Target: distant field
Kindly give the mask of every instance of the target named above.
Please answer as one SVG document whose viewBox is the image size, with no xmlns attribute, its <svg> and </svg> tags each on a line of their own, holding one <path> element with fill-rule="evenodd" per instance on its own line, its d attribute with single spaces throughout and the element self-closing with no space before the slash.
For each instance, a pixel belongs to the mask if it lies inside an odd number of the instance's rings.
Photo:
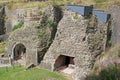
<svg viewBox="0 0 120 80">
<path fill-rule="evenodd" d="M 68 80 L 68 79 L 56 73 L 48 71 L 48 70 L 41 69 L 33 68 L 29 70 L 24 70 L 24 68 L 19 66 L 15 67 L 5 68 L 0 68 L 0 80 L 49 80 L 47 79 L 53 80 L 51 79 L 56 80 Z"/>
<path fill-rule="evenodd" d="M 109 6 L 113 4 L 120 5 L 120 0 L 47 0 L 45 3 L 44 1 L 40 2 L 25 2 L 25 0 L 0 0 L 0 3 L 6 2 L 10 3 L 8 5 L 8 7 L 12 9 L 15 8 L 21 8 L 36 7 L 41 7 L 39 8 L 44 7 L 50 4 L 57 5 L 55 4 L 60 5 L 73 4 L 88 5 L 94 5 L 94 8 L 105 10 L 106 10 L 110 7 Z"/>
<path fill-rule="evenodd" d="M 96 8 L 96 9 L 101 9 L 101 10 L 108 10 L 109 6 L 111 6 L 111 5 L 119 5 L 120 6 L 120 0 L 81 0 L 81 3 L 79 3 L 84 5 L 94 5 L 94 8 Z M 77 0 L 76 0 L 77 1 Z M 79 0 L 78 1 L 79 1 Z"/>
</svg>

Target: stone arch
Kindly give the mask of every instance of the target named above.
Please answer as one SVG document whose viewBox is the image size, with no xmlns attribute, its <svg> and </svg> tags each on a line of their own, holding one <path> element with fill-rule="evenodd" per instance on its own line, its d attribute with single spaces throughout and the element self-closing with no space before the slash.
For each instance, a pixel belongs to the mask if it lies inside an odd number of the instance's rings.
<svg viewBox="0 0 120 80">
<path fill-rule="evenodd" d="M 18 59 L 25 60 L 26 58 L 26 48 L 24 44 L 20 43 L 19 43 L 15 45 L 14 44 L 12 51 L 13 60 L 20 60 Z"/>
<path fill-rule="evenodd" d="M 74 57 L 63 55 L 59 55 L 61 56 L 58 56 L 54 64 L 54 69 L 55 71 L 59 71 L 64 69 L 70 66 L 71 65 L 75 65 L 74 58 Z"/>
</svg>

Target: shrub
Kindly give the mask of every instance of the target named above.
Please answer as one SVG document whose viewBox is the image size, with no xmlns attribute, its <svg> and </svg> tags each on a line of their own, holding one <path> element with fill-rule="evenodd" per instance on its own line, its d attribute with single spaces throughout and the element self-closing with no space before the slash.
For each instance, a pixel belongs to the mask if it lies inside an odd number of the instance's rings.
<svg viewBox="0 0 120 80">
<path fill-rule="evenodd" d="M 119 75 L 120 73 L 120 68 L 113 66 L 112 66 L 108 67 L 108 68 L 103 70 L 102 72 L 101 70 L 100 76 L 101 80 L 118 80 L 118 77 L 120 79 Z"/>
<path fill-rule="evenodd" d="M 40 14 L 38 15 L 43 15 L 43 12 L 41 11 L 37 12 Z"/>
<path fill-rule="evenodd" d="M 47 27 L 53 27 L 54 26 L 54 22 L 50 19 L 48 19 L 47 22 Z"/>
<path fill-rule="evenodd" d="M 76 19 L 74 20 L 78 19 L 78 15 L 77 14 L 73 16 L 73 19 Z"/>
<path fill-rule="evenodd" d="M 112 45 L 112 40 L 109 40 L 108 42 L 108 46 L 111 47 Z"/>
<path fill-rule="evenodd" d="M 44 36 L 45 35 L 45 31 L 40 29 L 37 34 L 38 36 L 38 38 L 40 38 Z"/>
<path fill-rule="evenodd" d="M 16 25 L 14 25 L 13 30 L 15 30 L 21 28 L 23 26 L 23 22 L 22 21 L 20 22 Z"/>
<path fill-rule="evenodd" d="M 90 76 L 87 77 L 86 80 L 120 80 L 120 75 L 119 77 L 120 71 L 120 67 L 116 66 L 109 66 L 109 67 L 103 70 L 98 74 L 100 75 L 96 75 L 95 73 Z"/>
</svg>

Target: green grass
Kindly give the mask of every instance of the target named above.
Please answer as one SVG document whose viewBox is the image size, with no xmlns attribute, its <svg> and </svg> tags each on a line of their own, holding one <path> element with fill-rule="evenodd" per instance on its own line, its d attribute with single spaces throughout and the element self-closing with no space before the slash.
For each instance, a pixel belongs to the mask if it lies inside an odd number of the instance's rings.
<svg viewBox="0 0 120 80">
<path fill-rule="evenodd" d="M 41 69 L 35 68 L 33 68 L 29 70 L 24 70 L 24 68 L 20 66 L 16 66 L 18 67 L 3 68 L 0 68 L 0 80 L 45 80 L 49 79 L 60 80 L 68 80 L 68 79 L 56 73 L 48 71 L 48 70 Z"/>
<path fill-rule="evenodd" d="M 108 0 L 93 0 L 97 3 L 103 3 L 107 1 Z"/>
</svg>

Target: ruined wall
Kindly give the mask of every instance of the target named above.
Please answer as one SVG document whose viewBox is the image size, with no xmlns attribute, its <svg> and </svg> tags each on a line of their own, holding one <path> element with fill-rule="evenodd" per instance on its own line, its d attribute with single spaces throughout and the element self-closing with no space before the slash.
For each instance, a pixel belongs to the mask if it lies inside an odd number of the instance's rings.
<svg viewBox="0 0 120 80">
<path fill-rule="evenodd" d="M 55 13 L 56 11 L 56 9 L 54 7 L 50 6 L 46 7 L 48 8 L 40 9 L 42 12 L 41 16 L 40 14 L 38 19 L 38 17 L 36 18 L 28 15 L 31 13 L 28 13 L 24 22 L 24 27 L 23 27 L 12 32 L 8 40 L 8 44 L 7 53 L 6 55 L 10 55 L 13 60 L 14 58 L 13 59 L 14 55 L 14 49 L 17 44 L 23 44 L 25 46 L 26 50 L 26 65 L 30 65 L 32 63 L 36 65 L 40 62 L 44 55 L 46 51 L 50 45 L 53 39 L 53 37 L 55 34 L 55 29 L 57 28 L 56 24 L 57 26 L 57 20 L 58 22 L 59 18 L 60 15 Z"/>
<path fill-rule="evenodd" d="M 7 40 L 9 36 L 6 34 L 2 34 L 4 35 L 0 35 L 0 42 L 5 41 Z"/>
<path fill-rule="evenodd" d="M 29 59 L 28 63 L 30 63 L 31 59 L 35 59 L 33 60 L 35 61 L 31 61 L 36 64 L 37 64 L 36 57 L 37 53 L 36 55 L 37 51 L 37 43 L 38 39 L 36 35 L 38 34 L 36 33 L 37 31 L 34 27 L 30 26 L 31 27 L 23 28 L 19 29 L 13 32 L 12 33 L 9 37 L 9 39 L 7 40 L 9 40 L 8 44 L 7 55 L 9 54 L 13 60 L 14 54 L 14 49 L 17 44 L 23 44 L 26 48 L 26 53 L 27 57 L 26 55 L 27 59 Z M 32 55 L 35 55 L 31 58 L 29 57 Z"/>
<path fill-rule="evenodd" d="M 9 9 L 6 5 L 5 7 L 6 21 L 5 25 L 6 27 L 6 31 L 7 33 L 11 32 L 14 25 L 16 25 L 21 22 L 24 22 L 24 18 L 27 14 L 28 11 L 28 13 L 31 12 L 31 14 L 33 14 L 34 15 L 38 13 L 38 8 L 36 7 L 37 8 L 33 8 L 19 9 L 11 9 L 13 10 Z"/>
<path fill-rule="evenodd" d="M 5 15 L 4 10 L 4 6 L 2 5 L 0 5 L 0 35 L 5 34 L 5 29 L 4 25 L 5 23 L 4 19 Z"/>
<path fill-rule="evenodd" d="M 86 19 L 82 16 L 71 11 L 65 11 L 64 13 L 64 17 L 62 19 L 59 23 L 57 28 L 57 32 L 55 36 L 55 38 L 53 42 L 45 55 L 44 59 L 43 60 L 40 65 L 40 67 L 48 69 L 53 71 L 55 67 L 54 66 L 56 59 L 57 61 L 58 56 L 63 55 L 74 57 L 75 65 L 75 70 L 73 75 L 73 79 L 76 80 L 83 80 L 89 73 L 89 72 L 92 68 L 94 64 L 96 58 L 105 48 L 105 46 L 107 38 L 107 28 L 108 24 L 97 20 L 95 16 L 88 17 L 88 19 Z"/>
<path fill-rule="evenodd" d="M 119 15 L 120 11 L 120 6 L 114 5 L 110 6 L 110 7 L 108 11 L 111 15 L 111 20 L 112 18 L 111 22 L 112 36 L 112 43 L 115 44 L 120 43 L 120 31 L 119 33 L 120 29 L 120 13 Z"/>
</svg>

